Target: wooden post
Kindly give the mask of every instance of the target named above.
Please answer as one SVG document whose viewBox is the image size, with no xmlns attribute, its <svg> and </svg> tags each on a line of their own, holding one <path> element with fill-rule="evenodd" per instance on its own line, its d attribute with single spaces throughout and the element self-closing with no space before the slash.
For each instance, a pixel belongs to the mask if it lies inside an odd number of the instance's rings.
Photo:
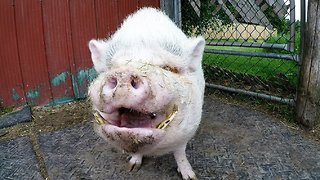
<svg viewBox="0 0 320 180">
<path fill-rule="evenodd" d="M 320 17 L 320 0 L 309 0 L 308 7 L 307 24 L 306 22 L 305 30 L 304 51 L 302 54 L 302 63 L 300 71 L 300 76 L 298 89 L 297 96 L 296 115 L 297 121 L 309 127 L 313 127 L 320 123 Z"/>
</svg>

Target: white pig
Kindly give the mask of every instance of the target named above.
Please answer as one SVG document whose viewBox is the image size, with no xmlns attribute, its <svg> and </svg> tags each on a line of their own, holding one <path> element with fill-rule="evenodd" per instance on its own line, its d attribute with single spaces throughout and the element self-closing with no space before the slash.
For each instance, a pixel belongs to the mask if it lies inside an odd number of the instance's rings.
<svg viewBox="0 0 320 180">
<path fill-rule="evenodd" d="M 119 29 L 109 39 L 99 40 L 90 40 L 89 46 L 93 63 L 98 76 L 89 87 L 89 96 L 92 102 L 96 121 L 93 126 L 97 134 L 115 146 L 125 151 L 131 155 L 129 163 L 129 170 L 139 169 L 142 162 L 143 156 L 161 155 L 172 151 L 183 179 L 196 179 L 196 175 L 186 157 L 185 151 L 187 143 L 194 135 L 200 123 L 202 110 L 204 89 L 205 84 L 201 64 L 205 41 L 202 37 L 194 37 L 188 38 L 162 11 L 151 8 L 142 8 L 126 18 Z"/>
</svg>

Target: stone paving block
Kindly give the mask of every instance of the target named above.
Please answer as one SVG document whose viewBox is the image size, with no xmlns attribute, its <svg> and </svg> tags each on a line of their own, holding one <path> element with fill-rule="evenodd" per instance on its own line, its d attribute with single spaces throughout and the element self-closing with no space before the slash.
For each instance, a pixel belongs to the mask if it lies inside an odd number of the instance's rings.
<svg viewBox="0 0 320 180">
<path fill-rule="evenodd" d="M 0 116 L 0 129 L 15 125 L 19 123 L 30 122 L 32 119 L 31 110 L 30 106 L 26 105 L 16 110 L 15 111 L 2 116 Z"/>
<path fill-rule="evenodd" d="M 217 99 L 207 97 L 204 106 L 202 123 L 194 139 L 191 140 L 187 147 L 187 153 L 189 160 L 195 171 L 199 179 L 320 179 L 320 143 L 304 137 L 297 132 L 290 129 L 277 120 L 265 114 L 241 107 L 224 103 Z M 176 164 L 172 155 L 168 155 L 157 157 L 152 157 L 144 159 L 142 168 L 137 173 L 126 173 L 127 156 L 117 151 L 95 135 L 90 123 L 78 127 L 50 133 L 41 134 L 39 138 L 49 176 L 52 179 L 181 179 L 176 170 Z"/>
<path fill-rule="evenodd" d="M 127 173 L 127 155 L 120 152 L 107 144 L 94 133 L 90 122 L 86 125 L 75 128 L 51 133 L 41 134 L 39 138 L 41 148 L 43 153 L 46 166 L 50 179 L 129 179 L 180 179 L 176 171 L 176 166 L 173 156 L 168 155 L 157 158 L 147 158 L 143 160 L 144 165 L 137 173 Z"/>
<path fill-rule="evenodd" d="M 31 143 L 27 137 L 23 137 L 14 140 L 0 141 L 0 179 L 12 179 L 16 180 L 21 179 L 21 180 L 30 179 L 42 179 L 34 152 L 32 149 Z"/>
<path fill-rule="evenodd" d="M 200 167 L 197 172 L 200 176 L 216 179 L 229 179 L 234 177 L 238 179 L 320 179 L 320 143 L 304 137 L 299 132 L 291 130 L 278 120 L 274 119 L 268 115 L 238 106 L 225 104 L 215 99 L 207 98 L 204 107 L 202 124 L 195 138 L 190 143 L 189 149 L 191 150 L 192 157 L 194 162 L 191 162 L 195 168 Z M 200 171 L 211 171 L 209 175 Z M 208 161 L 201 160 L 202 156 Z"/>
</svg>

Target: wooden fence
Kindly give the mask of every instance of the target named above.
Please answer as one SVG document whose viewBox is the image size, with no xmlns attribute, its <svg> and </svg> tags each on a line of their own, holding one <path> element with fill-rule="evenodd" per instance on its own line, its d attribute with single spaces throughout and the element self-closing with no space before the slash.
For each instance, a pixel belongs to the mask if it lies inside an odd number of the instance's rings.
<svg viewBox="0 0 320 180">
<path fill-rule="evenodd" d="M 89 83 L 95 76 L 95 72 L 92 68 L 92 65 L 87 45 L 88 41 L 93 38 L 103 38 L 112 34 L 125 17 L 130 13 L 141 7 L 147 6 L 160 7 L 160 0 L 0 0 L 0 36 L 1 40 L 0 51 L 0 106 L 9 106 L 13 105 L 18 106 L 27 103 L 34 105 L 54 104 L 61 103 L 85 97 L 87 92 L 87 87 Z"/>
</svg>

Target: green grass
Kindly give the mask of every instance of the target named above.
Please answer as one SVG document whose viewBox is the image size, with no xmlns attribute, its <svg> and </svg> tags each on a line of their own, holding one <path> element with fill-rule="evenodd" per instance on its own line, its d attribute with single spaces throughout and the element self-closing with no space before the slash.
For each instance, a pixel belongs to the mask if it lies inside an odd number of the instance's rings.
<svg viewBox="0 0 320 180">
<path fill-rule="evenodd" d="M 263 79 L 267 80 L 270 78 L 280 74 L 286 76 L 294 86 L 297 82 L 298 64 L 295 62 L 282 59 L 277 59 L 256 57 L 252 57 L 236 55 L 228 55 L 205 53 L 204 56 L 204 63 L 233 71 L 239 73 L 245 73 L 253 75 L 258 76 Z M 235 50 L 240 51 L 263 52 L 264 50 L 260 48 L 253 48 L 231 47 L 214 47 L 214 49 Z"/>
<path fill-rule="evenodd" d="M 268 43 L 288 44 L 289 42 L 290 36 L 288 35 L 281 34 L 279 35 L 270 37 L 265 41 Z M 296 31 L 294 41 L 294 53 L 299 54 L 300 52 L 300 38 L 301 40 L 300 32 L 298 31 Z M 271 49 L 264 49 L 265 52 L 281 53 L 285 53 L 287 52 L 283 50 Z"/>
<path fill-rule="evenodd" d="M 207 49 L 225 50 L 241 51 L 248 52 L 264 52 L 262 48 L 256 48 L 244 47 L 240 47 L 224 46 L 206 46 Z"/>
<path fill-rule="evenodd" d="M 233 71 L 239 73 L 246 73 L 251 75 L 258 76 L 263 79 L 267 80 L 271 78 L 280 74 L 286 76 L 289 80 L 292 85 L 296 86 L 298 81 L 298 75 L 299 65 L 295 62 L 289 60 L 257 57 L 252 57 L 236 55 L 228 55 L 216 54 L 204 53 L 204 63 Z M 205 48 L 220 50 L 228 50 L 250 52 L 275 53 L 284 53 L 289 54 L 291 53 L 284 50 L 261 48 L 239 47 L 221 46 L 208 46 Z M 280 34 L 269 38 L 267 40 L 259 42 L 260 43 L 264 42 L 273 43 L 288 44 L 289 35 Z M 300 49 L 300 32 L 296 30 L 295 43 L 295 48 L 294 53 L 299 55 Z M 236 41 L 241 42 L 241 39 L 229 40 L 227 41 Z M 252 40 L 245 40 L 248 42 L 257 42 Z"/>
</svg>

